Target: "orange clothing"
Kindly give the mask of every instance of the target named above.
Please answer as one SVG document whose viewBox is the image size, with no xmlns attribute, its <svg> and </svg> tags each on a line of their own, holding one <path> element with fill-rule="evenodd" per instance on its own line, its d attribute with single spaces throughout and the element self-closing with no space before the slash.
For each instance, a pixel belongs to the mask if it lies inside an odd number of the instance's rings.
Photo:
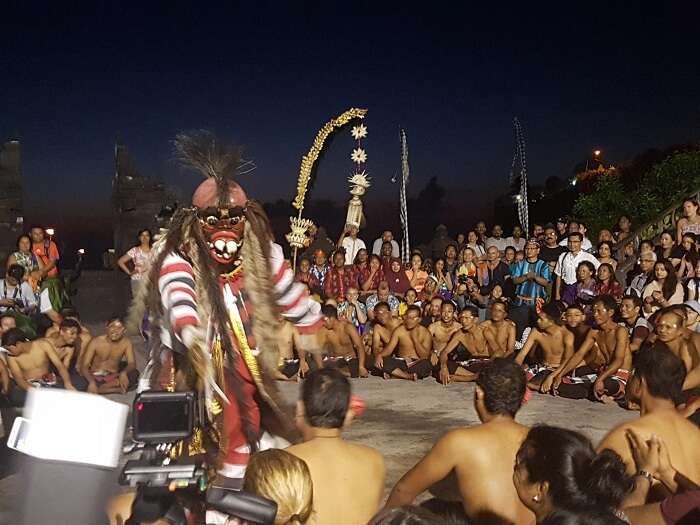
<svg viewBox="0 0 700 525">
<path fill-rule="evenodd" d="M 52 261 L 58 261 L 60 258 L 57 246 L 53 241 L 48 241 L 48 251 L 46 247 L 46 242 L 38 243 L 33 243 L 32 248 L 33 253 L 43 262 L 44 266 L 48 265 Z M 58 268 L 55 267 L 47 273 L 47 277 L 58 277 Z"/>
</svg>

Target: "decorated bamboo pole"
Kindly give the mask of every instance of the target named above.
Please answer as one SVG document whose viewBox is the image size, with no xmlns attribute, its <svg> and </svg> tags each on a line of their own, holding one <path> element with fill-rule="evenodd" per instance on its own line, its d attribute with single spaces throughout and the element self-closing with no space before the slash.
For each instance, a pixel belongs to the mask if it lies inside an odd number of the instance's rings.
<svg viewBox="0 0 700 525">
<path fill-rule="evenodd" d="M 364 119 L 368 109 L 352 108 L 327 122 L 318 132 L 307 154 L 302 157 L 297 185 L 297 194 L 292 204 L 298 211 L 298 217 L 290 217 L 291 232 L 286 235 L 286 239 L 293 249 L 293 268 L 296 269 L 296 262 L 298 249 L 304 247 L 304 241 L 307 237 L 307 231 L 313 224 L 311 220 L 302 218 L 306 195 L 314 166 L 323 148 L 328 137 L 334 132 L 355 119 Z"/>
</svg>

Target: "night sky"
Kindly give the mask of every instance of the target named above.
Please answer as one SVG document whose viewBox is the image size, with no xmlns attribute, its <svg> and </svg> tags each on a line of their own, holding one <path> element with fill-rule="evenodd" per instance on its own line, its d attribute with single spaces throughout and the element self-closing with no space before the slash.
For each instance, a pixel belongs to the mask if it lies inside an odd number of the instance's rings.
<svg viewBox="0 0 700 525">
<path fill-rule="evenodd" d="M 128 146 L 142 174 L 158 177 L 189 192 L 200 179 L 182 171 L 172 162 L 172 139 L 181 129 L 206 128 L 239 141 L 258 169 L 241 181 L 251 195 L 268 200 L 293 198 L 300 157 L 307 149 L 321 124 L 351 106 L 368 108 L 367 169 L 376 182 L 367 199 L 394 199 L 396 188 L 389 180 L 399 168 L 398 128 L 402 125 L 408 133 L 413 179 L 409 190 L 415 194 L 432 175 L 448 188 L 505 188 L 513 150 L 512 117 L 518 115 L 526 132 L 529 174 L 536 183 L 551 175 L 570 176 L 573 166 L 595 148 L 603 149 L 605 160 L 619 164 L 649 146 L 660 146 L 700 138 L 700 41 L 696 12 L 641 11 L 630 4 L 619 12 L 589 3 L 576 13 L 493 7 L 453 9 L 437 3 L 396 4 L 389 8 L 355 2 L 317 4 L 294 2 L 294 9 L 261 2 L 227 3 L 227 7 L 180 6 L 178 1 L 160 5 L 113 3 L 76 8 L 59 3 L 34 8 L 5 6 L 0 40 L 0 140 L 17 134 L 22 142 L 27 204 L 34 209 L 52 203 L 67 215 L 107 210 L 113 172 L 113 143 L 117 135 Z M 347 198 L 346 177 L 352 168 L 349 132 L 335 140 L 322 163 L 312 197 Z"/>
</svg>

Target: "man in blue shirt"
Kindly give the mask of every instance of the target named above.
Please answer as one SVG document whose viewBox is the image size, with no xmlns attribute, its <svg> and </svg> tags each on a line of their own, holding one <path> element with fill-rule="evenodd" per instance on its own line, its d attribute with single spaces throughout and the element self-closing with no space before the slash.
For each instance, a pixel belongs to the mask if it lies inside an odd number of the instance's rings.
<svg viewBox="0 0 700 525">
<path fill-rule="evenodd" d="M 544 261 L 539 258 L 540 246 L 536 238 L 532 238 L 527 241 L 525 248 L 525 259 L 516 265 L 512 273 L 512 280 L 516 287 L 516 296 L 508 316 L 516 323 L 516 338 L 521 341 L 523 333 L 527 327 L 532 326 L 536 313 L 535 309 L 539 299 L 542 304 L 547 298 L 547 289 L 551 283 L 552 279 L 550 266 Z"/>
</svg>

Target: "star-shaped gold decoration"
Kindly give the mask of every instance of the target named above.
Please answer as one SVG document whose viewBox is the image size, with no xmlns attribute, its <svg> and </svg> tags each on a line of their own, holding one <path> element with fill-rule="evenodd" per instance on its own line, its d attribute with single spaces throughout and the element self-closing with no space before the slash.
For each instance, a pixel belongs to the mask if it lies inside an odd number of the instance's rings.
<svg viewBox="0 0 700 525">
<path fill-rule="evenodd" d="M 353 127 L 351 133 L 354 139 L 357 140 L 367 137 L 368 131 L 365 125 L 361 124 Z"/>
<path fill-rule="evenodd" d="M 352 161 L 358 164 L 364 163 L 367 159 L 367 155 L 363 148 L 355 148 L 351 156 Z"/>
</svg>

